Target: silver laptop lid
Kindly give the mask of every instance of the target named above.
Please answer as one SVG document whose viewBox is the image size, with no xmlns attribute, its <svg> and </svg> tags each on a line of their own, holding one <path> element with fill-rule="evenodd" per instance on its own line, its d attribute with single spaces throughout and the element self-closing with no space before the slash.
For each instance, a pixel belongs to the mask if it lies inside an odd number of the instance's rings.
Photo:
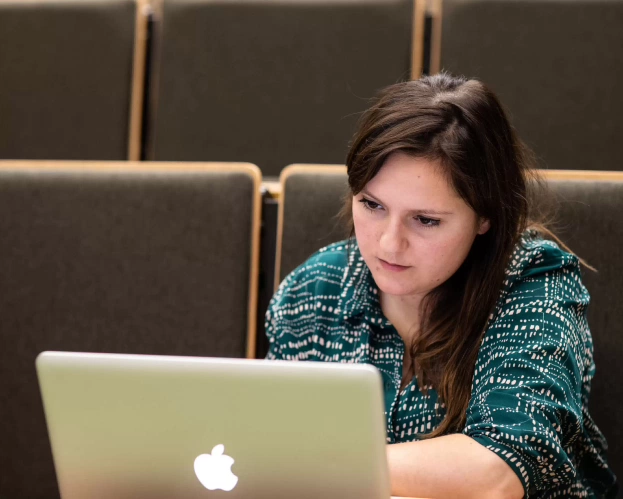
<svg viewBox="0 0 623 499">
<path fill-rule="evenodd" d="M 384 499 L 389 497 L 381 380 L 375 368 L 365 365 L 105 354 L 46 352 L 38 357 L 36 364 L 62 499 L 188 499 L 211 498 Z"/>
</svg>

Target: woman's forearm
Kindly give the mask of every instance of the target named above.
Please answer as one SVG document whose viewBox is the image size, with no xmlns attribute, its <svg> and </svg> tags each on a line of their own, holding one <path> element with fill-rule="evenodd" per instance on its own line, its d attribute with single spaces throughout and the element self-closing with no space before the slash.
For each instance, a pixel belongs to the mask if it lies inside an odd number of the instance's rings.
<svg viewBox="0 0 623 499">
<path fill-rule="evenodd" d="M 473 498 L 520 499 L 524 496 L 522 484 L 509 465 L 498 456 L 468 436 L 460 434 L 454 434 L 431 439 L 391 445 L 387 445 L 387 452 L 391 483 L 392 495 L 421 497 L 466 499 Z"/>
</svg>

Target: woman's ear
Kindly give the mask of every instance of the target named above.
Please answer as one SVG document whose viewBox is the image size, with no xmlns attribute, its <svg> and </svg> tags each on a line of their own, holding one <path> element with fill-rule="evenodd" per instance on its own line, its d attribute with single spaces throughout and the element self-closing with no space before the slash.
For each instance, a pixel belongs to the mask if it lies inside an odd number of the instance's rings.
<svg viewBox="0 0 623 499">
<path fill-rule="evenodd" d="M 480 218 L 479 223 L 478 230 L 478 234 L 481 235 L 485 234 L 490 228 L 490 219 Z"/>
</svg>

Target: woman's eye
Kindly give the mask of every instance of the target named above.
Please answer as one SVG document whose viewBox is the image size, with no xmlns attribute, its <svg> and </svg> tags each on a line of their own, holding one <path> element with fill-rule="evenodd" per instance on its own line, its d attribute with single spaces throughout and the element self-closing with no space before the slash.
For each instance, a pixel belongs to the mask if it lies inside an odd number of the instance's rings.
<svg viewBox="0 0 623 499">
<path fill-rule="evenodd" d="M 364 206 L 367 210 L 368 209 L 372 211 L 375 211 L 382 207 L 381 205 L 373 201 L 367 199 L 363 197 L 360 201 Z"/>
<path fill-rule="evenodd" d="M 436 219 L 429 218 L 421 216 L 416 217 L 420 224 L 426 227 L 434 227 L 438 226 L 440 221 Z"/>
</svg>

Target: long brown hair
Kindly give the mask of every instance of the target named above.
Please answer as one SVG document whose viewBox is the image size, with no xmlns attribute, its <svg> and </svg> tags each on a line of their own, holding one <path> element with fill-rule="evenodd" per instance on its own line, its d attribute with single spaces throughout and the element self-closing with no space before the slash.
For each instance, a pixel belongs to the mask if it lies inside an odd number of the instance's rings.
<svg viewBox="0 0 623 499">
<path fill-rule="evenodd" d="M 464 263 L 452 277 L 428 294 L 422 302 L 420 330 L 409 347 L 413 361 L 413 372 L 421 389 L 432 384 L 446 408 L 446 416 L 440 426 L 431 433 L 422 436 L 428 438 L 462 430 L 470 397 L 473 372 L 483 334 L 502 287 L 505 269 L 511 254 L 521 235 L 528 225 L 529 207 L 527 189 L 528 179 L 534 176 L 529 153 L 516 136 L 497 97 L 481 82 L 443 73 L 389 86 L 383 90 L 375 103 L 362 116 L 347 158 L 348 181 L 351 195 L 357 195 L 379 171 L 390 154 L 397 151 L 440 162 L 456 191 L 477 215 L 490 221 L 490 230 L 477 237 Z M 352 217 L 350 196 L 345 208 Z"/>
</svg>

